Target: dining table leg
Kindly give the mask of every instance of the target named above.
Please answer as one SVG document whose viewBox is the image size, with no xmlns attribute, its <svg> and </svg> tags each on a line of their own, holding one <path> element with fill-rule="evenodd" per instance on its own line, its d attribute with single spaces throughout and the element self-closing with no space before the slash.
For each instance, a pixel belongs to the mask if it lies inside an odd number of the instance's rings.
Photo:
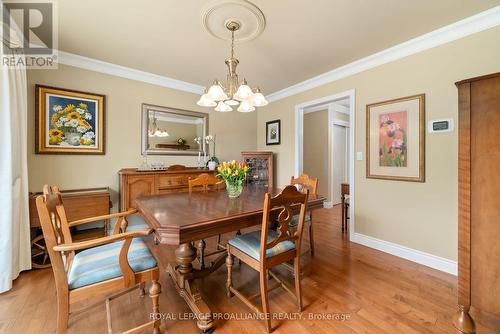
<svg viewBox="0 0 500 334">
<path fill-rule="evenodd" d="M 180 245 L 175 252 L 175 256 L 177 265 L 174 269 L 169 263 L 167 270 L 173 281 L 180 296 L 182 296 L 196 317 L 198 328 L 203 332 L 208 332 L 214 325 L 210 309 L 202 297 L 194 281 L 197 276 L 193 266 L 193 262 L 196 258 L 197 252 L 196 248 L 189 242 Z"/>
</svg>

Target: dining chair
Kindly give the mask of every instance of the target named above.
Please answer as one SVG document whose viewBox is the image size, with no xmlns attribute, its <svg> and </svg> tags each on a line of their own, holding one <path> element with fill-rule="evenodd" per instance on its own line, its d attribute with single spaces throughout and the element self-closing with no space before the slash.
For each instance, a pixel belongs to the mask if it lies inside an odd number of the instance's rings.
<svg viewBox="0 0 500 334">
<path fill-rule="evenodd" d="M 105 295 L 106 310 L 108 333 L 112 333 L 110 301 L 115 298 L 137 288 L 141 291 L 141 296 L 145 295 L 144 288 L 146 282 L 152 282 L 149 292 L 152 301 L 154 314 L 159 314 L 159 297 L 162 290 L 159 281 L 159 269 L 156 260 L 141 237 L 148 236 L 152 232 L 151 228 L 126 232 L 128 217 L 138 212 L 134 210 L 70 222 L 68 223 L 59 188 L 45 185 L 43 189 L 43 195 L 36 197 L 36 205 L 46 245 L 52 265 L 57 295 L 57 334 L 67 333 L 69 314 L 79 313 L 97 305 L 101 300 L 77 311 L 72 311 L 72 305 L 83 300 L 93 299 L 99 295 Z M 116 218 L 113 235 L 73 243 L 70 228 L 92 222 Z M 153 333 L 159 333 L 160 320 L 156 318 L 126 332 L 135 333 L 149 329 L 153 329 Z"/>
<path fill-rule="evenodd" d="M 304 191 L 305 189 L 309 190 L 312 195 L 317 195 L 318 179 L 309 177 L 307 174 L 301 174 L 299 177 L 295 178 L 292 175 L 291 179 L 290 184 L 296 186 L 300 191 Z M 313 226 L 312 211 L 308 211 L 306 215 L 305 221 L 309 226 L 309 237 L 310 251 L 312 256 L 314 256 L 314 243 Z M 298 215 L 294 215 L 290 224 L 291 229 L 296 229 L 298 225 Z"/>
<path fill-rule="evenodd" d="M 188 189 L 190 194 L 194 191 L 208 192 L 209 191 L 218 191 L 223 188 L 223 180 L 207 173 L 203 173 L 194 178 L 189 177 L 188 182 Z M 201 269 L 205 269 L 205 258 L 217 254 L 221 253 L 225 251 L 225 246 L 221 244 L 221 234 L 218 235 L 217 246 L 216 251 L 208 254 L 205 254 L 206 243 L 205 240 L 200 240 L 195 243 L 195 247 L 197 250 L 197 257 L 200 264 Z"/>
<path fill-rule="evenodd" d="M 309 191 L 299 192 L 295 186 L 287 186 L 277 195 L 273 198 L 269 193 L 265 193 L 262 224 L 261 230 L 239 235 L 228 241 L 226 262 L 227 270 L 227 280 L 226 284 L 228 297 L 235 295 L 254 311 L 264 315 L 265 325 L 268 332 L 272 330 L 270 312 L 268 300 L 268 292 L 281 287 L 292 295 L 296 300 L 299 312 L 302 312 L 302 302 L 300 268 L 302 233 L 307 207 Z M 232 276 L 233 256 L 244 262 L 259 273 L 260 293 L 247 297 L 233 287 Z M 294 261 L 294 276 L 295 290 L 282 280 L 277 277 L 270 269 L 276 266 L 290 261 Z M 292 233 L 289 227 L 297 206 L 300 206 L 300 210 L 297 229 Z M 270 215 L 279 212 L 277 220 L 278 225 L 276 230 L 271 229 Z M 254 305 L 251 300 L 261 296 L 261 309 Z M 277 281 L 276 285 L 268 289 L 268 277 L 272 277 Z"/>
<path fill-rule="evenodd" d="M 199 191 L 206 192 L 210 190 L 219 190 L 223 188 L 223 180 L 220 178 L 214 176 L 207 173 L 201 173 L 195 178 L 189 177 L 188 182 L 188 189 L 190 194 L 194 191 Z"/>
</svg>

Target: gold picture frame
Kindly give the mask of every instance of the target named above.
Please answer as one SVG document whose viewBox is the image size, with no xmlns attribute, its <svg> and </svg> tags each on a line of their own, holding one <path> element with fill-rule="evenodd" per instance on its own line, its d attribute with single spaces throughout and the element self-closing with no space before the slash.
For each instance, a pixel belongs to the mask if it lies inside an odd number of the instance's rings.
<svg viewBox="0 0 500 334">
<path fill-rule="evenodd" d="M 366 178 L 418 182 L 425 182 L 425 93 L 411 96 L 374 103 L 366 105 Z"/>
<path fill-rule="evenodd" d="M 35 85 L 35 154 L 105 154 L 105 95 L 40 85 Z"/>
</svg>

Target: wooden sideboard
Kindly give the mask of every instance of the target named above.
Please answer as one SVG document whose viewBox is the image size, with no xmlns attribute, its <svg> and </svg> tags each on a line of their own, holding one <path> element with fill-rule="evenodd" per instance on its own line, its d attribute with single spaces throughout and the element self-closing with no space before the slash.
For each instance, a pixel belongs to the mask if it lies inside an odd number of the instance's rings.
<svg viewBox="0 0 500 334">
<path fill-rule="evenodd" d="M 62 190 L 61 195 L 68 221 L 72 221 L 103 215 L 109 214 L 112 206 L 110 199 L 110 192 L 108 187 L 103 187 L 101 188 L 75 189 L 76 190 Z M 30 224 L 32 228 L 40 227 L 40 222 L 35 202 L 37 196 L 42 195 L 41 191 L 36 193 L 30 193 L 29 198 Z"/>
<path fill-rule="evenodd" d="M 500 208 L 498 197 L 500 190 L 500 139 L 499 135 L 500 111 L 500 73 L 489 75 L 457 82 L 459 101 L 459 190 L 458 267 L 458 310 L 453 319 L 455 327 L 462 333 L 477 333 L 489 332 L 486 328 L 492 329 L 491 333 L 500 333 Z"/>
<path fill-rule="evenodd" d="M 109 214 L 112 203 L 110 199 L 110 191 L 108 187 L 93 188 L 70 190 L 62 190 L 61 195 L 66 215 L 69 222 L 82 219 L 100 216 Z M 29 208 L 31 232 L 32 253 L 32 267 L 41 269 L 51 267 L 50 260 L 43 235 L 41 230 L 39 217 L 35 201 L 42 193 L 38 192 L 29 194 Z M 73 241 L 83 241 L 107 235 L 108 221 L 88 225 L 78 231 L 73 227 L 71 233 Z"/>
<path fill-rule="evenodd" d="M 207 173 L 215 175 L 217 171 L 210 171 L 207 169 L 199 169 L 194 167 L 172 166 L 168 170 L 162 171 L 139 171 L 135 168 L 127 168 L 119 170 L 120 186 L 120 210 L 123 211 L 135 207 L 134 202 L 138 197 L 145 195 L 150 195 L 165 194 L 177 192 L 188 192 L 188 180 L 190 177 L 195 178 L 202 173 Z"/>
</svg>

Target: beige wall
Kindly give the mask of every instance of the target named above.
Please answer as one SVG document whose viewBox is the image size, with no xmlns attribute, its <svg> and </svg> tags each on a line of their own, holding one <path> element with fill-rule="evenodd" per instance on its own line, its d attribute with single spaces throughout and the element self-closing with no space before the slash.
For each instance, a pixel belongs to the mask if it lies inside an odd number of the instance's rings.
<svg viewBox="0 0 500 334">
<path fill-rule="evenodd" d="M 329 194 L 328 177 L 328 159 L 329 155 L 328 148 L 328 111 L 326 110 L 308 113 L 304 115 L 304 132 L 303 155 L 304 160 L 303 167 L 303 172 L 321 181 L 318 184 L 318 194 Z"/>
<path fill-rule="evenodd" d="M 209 109 L 196 106 L 198 95 L 126 79 L 68 66 L 60 65 L 59 70 L 33 70 L 28 72 L 28 117 L 29 121 L 28 128 L 28 146 L 29 187 L 30 191 L 40 191 L 44 183 L 59 185 L 63 189 L 105 186 L 111 187 L 115 204 L 118 197 L 118 170 L 125 167 L 137 167 L 142 163 L 141 148 L 141 104 L 145 103 L 209 113 L 209 132 L 217 135 L 217 156 L 222 159 L 239 159 L 241 150 L 256 150 L 256 113 L 216 113 Z M 34 155 L 34 84 L 41 84 L 58 87 L 98 93 L 106 95 L 106 155 Z M 161 156 L 150 158 L 150 161 L 163 161 L 168 165 L 177 163 L 196 166 L 197 157 L 188 157 Z"/>
<path fill-rule="evenodd" d="M 297 104 L 352 89 L 356 89 L 356 119 L 355 150 L 365 152 L 365 107 L 370 103 L 422 93 L 426 93 L 426 115 L 428 120 L 452 117 L 457 123 L 457 91 L 454 83 L 462 79 L 500 71 L 500 26 L 420 53 L 275 102 L 258 111 L 258 149 L 274 150 L 277 154 L 277 183 L 283 186 L 294 172 L 294 108 Z M 365 161 L 355 161 L 356 223 L 356 232 L 392 242 L 453 260 L 457 259 L 457 160 L 458 132 L 426 135 L 426 183 L 416 183 L 366 179 Z M 265 121 L 281 118 L 282 142 L 281 146 L 266 146 L 264 140 Z"/>
</svg>

